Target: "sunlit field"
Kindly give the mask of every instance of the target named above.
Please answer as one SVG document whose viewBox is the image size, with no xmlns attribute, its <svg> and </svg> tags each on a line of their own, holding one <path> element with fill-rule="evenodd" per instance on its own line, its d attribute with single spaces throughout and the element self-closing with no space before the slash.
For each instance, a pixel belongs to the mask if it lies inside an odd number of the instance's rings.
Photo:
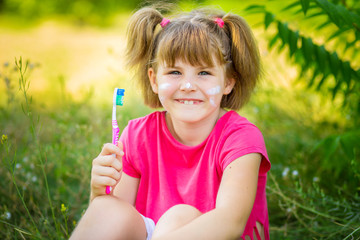
<svg viewBox="0 0 360 240">
<path fill-rule="evenodd" d="M 39 17 L 18 16 L 10 12 L 0 12 L 0 179 L 0 239 L 67 239 L 88 206 L 91 162 L 99 153 L 103 144 L 111 141 L 111 123 L 112 95 L 114 87 L 125 88 L 124 106 L 118 108 L 118 121 L 121 129 L 125 127 L 128 120 L 143 116 L 153 111 L 144 105 L 137 87 L 124 63 L 124 56 L 126 44 L 126 24 L 131 13 L 135 8 L 131 6 L 115 13 L 105 20 L 90 15 L 86 22 L 88 11 L 80 17 L 75 14 L 44 14 Z M 343 104 L 342 96 L 334 97 L 327 91 L 307 87 L 307 75 L 300 76 L 300 68 L 284 52 L 268 48 L 270 36 L 275 30 L 270 28 L 267 32 L 258 24 L 257 16 L 249 14 L 244 16 L 252 27 L 258 42 L 263 63 L 263 76 L 250 101 L 239 113 L 257 125 L 264 135 L 272 167 L 269 173 L 267 190 L 270 222 L 270 235 L 272 239 L 360 239 L 360 181 L 359 144 L 360 136 L 359 119 L 360 111 Z M 231 10 L 235 13 L 244 13 L 245 7 L 256 1 L 247 1 L 242 7 L 230 2 L 224 1 L 220 6 L 226 11 Z M 357 54 L 350 64 L 355 69 L 359 69 L 359 58 Z M 190 3 L 181 3 L 183 8 L 191 8 Z"/>
</svg>

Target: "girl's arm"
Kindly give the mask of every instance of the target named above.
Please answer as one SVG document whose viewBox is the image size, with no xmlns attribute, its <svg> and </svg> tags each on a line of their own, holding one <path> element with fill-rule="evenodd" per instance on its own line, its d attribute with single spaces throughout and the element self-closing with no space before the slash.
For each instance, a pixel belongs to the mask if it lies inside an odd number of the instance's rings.
<svg viewBox="0 0 360 240">
<path fill-rule="evenodd" d="M 253 206 L 255 199 L 257 188 L 258 173 L 262 156 L 257 153 L 253 153 L 241 157 L 229 164 L 226 168 L 223 175 L 216 202 L 216 208 L 196 218 L 190 222 L 172 231 L 153 238 L 153 240 L 168 239 L 205 239 L 209 240 L 230 239 L 237 239 L 242 235 Z"/>
<path fill-rule="evenodd" d="M 135 203 L 139 185 L 140 180 L 141 179 L 132 177 L 122 172 L 122 175 L 120 181 L 116 186 L 114 190 L 114 196 L 115 196 L 123 200 L 128 202 L 135 207 Z"/>
</svg>

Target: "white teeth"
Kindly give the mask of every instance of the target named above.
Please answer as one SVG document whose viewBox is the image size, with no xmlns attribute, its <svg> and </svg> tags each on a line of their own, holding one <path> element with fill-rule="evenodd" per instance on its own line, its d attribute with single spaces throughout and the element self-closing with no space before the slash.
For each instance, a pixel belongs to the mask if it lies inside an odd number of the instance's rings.
<svg viewBox="0 0 360 240">
<path fill-rule="evenodd" d="M 193 105 L 194 103 L 194 101 L 188 101 L 186 100 L 185 99 L 184 104 L 189 105 Z"/>
</svg>

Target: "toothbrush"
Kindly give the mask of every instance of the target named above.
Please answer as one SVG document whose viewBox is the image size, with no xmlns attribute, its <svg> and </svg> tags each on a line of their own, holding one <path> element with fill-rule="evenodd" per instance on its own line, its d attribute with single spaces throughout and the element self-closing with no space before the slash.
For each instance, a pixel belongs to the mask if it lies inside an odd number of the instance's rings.
<svg viewBox="0 0 360 240">
<path fill-rule="evenodd" d="M 119 138 L 119 129 L 118 124 L 116 118 L 116 105 L 123 106 L 124 96 L 125 89 L 114 88 L 113 100 L 112 120 L 112 143 L 115 145 L 117 145 Z M 112 187 L 110 186 L 106 186 L 106 193 L 107 195 L 111 193 L 112 189 Z M 115 154 L 112 155 L 115 156 Z"/>
</svg>

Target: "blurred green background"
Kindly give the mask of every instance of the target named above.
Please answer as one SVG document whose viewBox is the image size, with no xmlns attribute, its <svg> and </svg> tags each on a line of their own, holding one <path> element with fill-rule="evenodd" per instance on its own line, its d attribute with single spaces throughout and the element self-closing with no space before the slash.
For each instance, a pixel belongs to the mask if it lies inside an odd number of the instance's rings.
<svg viewBox="0 0 360 240">
<path fill-rule="evenodd" d="M 153 110 L 144 106 L 139 92 L 124 64 L 125 35 L 127 22 L 131 13 L 144 3 L 140 0 L 130 1 L 100 0 L 0 0 L 0 157 L 0 239 L 67 239 L 88 204 L 90 172 L 92 159 L 97 156 L 103 144 L 111 141 L 111 111 L 113 87 L 126 88 L 124 108 L 119 109 L 118 120 L 122 129 L 128 120 L 145 115 Z M 267 186 L 271 239 L 360 239 L 360 143 L 360 90 L 360 5 L 358 1 L 312 0 L 233 1 L 229 0 L 215 1 L 199 1 L 178 1 L 179 8 L 186 10 L 205 5 L 212 5 L 243 16 L 252 28 L 260 49 L 264 74 L 249 103 L 239 113 L 255 123 L 263 133 L 272 165 Z"/>
</svg>

